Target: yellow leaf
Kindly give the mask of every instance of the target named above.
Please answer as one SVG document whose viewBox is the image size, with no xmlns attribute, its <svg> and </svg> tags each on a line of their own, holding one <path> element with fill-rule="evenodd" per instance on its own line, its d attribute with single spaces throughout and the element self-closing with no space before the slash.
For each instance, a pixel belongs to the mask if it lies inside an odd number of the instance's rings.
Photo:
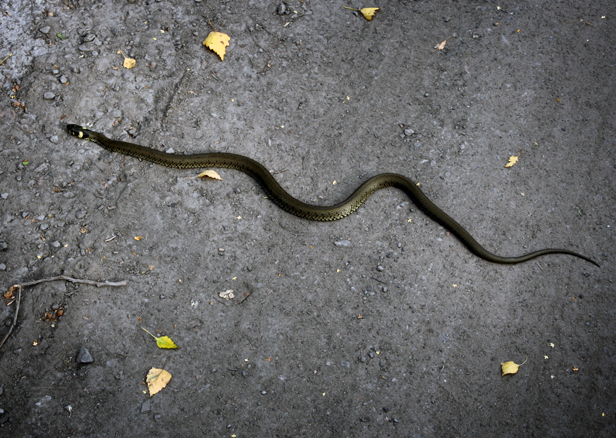
<svg viewBox="0 0 616 438">
<path fill-rule="evenodd" d="M 142 239 L 144 237 L 140 236 L 135 236 L 134 239 L 136 241 L 138 241 Z"/>
<path fill-rule="evenodd" d="M 503 167 L 508 168 L 509 168 L 516 164 L 518 160 L 518 159 L 523 151 L 522 151 L 516 156 L 510 156 L 510 157 L 507 164 Z"/>
<path fill-rule="evenodd" d="M 527 360 L 527 357 L 524 362 L 521 364 L 517 364 L 512 361 L 505 362 L 501 364 L 501 368 L 502 372 L 501 376 L 503 376 L 511 374 L 516 374 L 518 371 L 519 367 L 525 364 Z"/>
<path fill-rule="evenodd" d="M 229 46 L 230 37 L 223 33 L 212 31 L 208 36 L 203 42 L 203 44 L 212 50 L 224 61 L 224 58 L 226 51 L 225 47 Z"/>
<path fill-rule="evenodd" d="M 156 342 L 158 347 L 164 349 L 176 349 L 179 347 L 167 336 L 164 336 L 156 338 Z"/>
<path fill-rule="evenodd" d="M 361 12 L 364 17 L 369 21 L 371 21 L 374 16 L 379 10 L 381 8 L 367 8 L 357 9 L 345 6 L 342 7 L 344 8 Z"/>
<path fill-rule="evenodd" d="M 164 389 L 169 382 L 172 376 L 169 372 L 163 369 L 151 368 L 148 373 L 148 374 L 146 379 L 151 398 L 155 394 Z"/>
<path fill-rule="evenodd" d="M 222 180 L 222 179 L 219 174 L 215 171 L 211 170 L 206 170 L 204 171 L 198 175 L 198 177 L 205 178 L 209 178 L 217 180 Z"/>
<path fill-rule="evenodd" d="M 436 52 L 436 50 L 437 50 L 441 51 L 445 49 L 446 43 L 451 37 L 450 37 L 443 41 L 439 44 L 434 47 Z"/>
<path fill-rule="evenodd" d="M 176 349 L 179 347 L 167 336 L 157 337 L 145 329 L 146 328 L 140 327 L 149 334 L 156 339 L 157 346 L 160 348 L 165 349 Z"/>
<path fill-rule="evenodd" d="M 368 21 L 371 21 L 374 16 L 379 10 L 379 8 L 362 8 L 360 11 L 363 15 Z"/>
<path fill-rule="evenodd" d="M 123 66 L 124 68 L 129 69 L 133 68 L 136 64 L 136 60 L 132 58 L 128 58 L 128 57 L 124 59 Z"/>
<path fill-rule="evenodd" d="M 136 61 L 135 59 L 126 57 L 120 49 L 117 53 L 122 54 L 122 55 L 124 58 L 123 67 L 127 69 L 130 69 L 136 66 Z"/>
</svg>

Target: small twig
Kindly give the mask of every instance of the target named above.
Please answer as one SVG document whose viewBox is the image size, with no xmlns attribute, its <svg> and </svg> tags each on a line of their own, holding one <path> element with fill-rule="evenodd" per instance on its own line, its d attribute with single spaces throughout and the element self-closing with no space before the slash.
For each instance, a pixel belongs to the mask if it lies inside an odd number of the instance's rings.
<svg viewBox="0 0 616 438">
<path fill-rule="evenodd" d="M 171 356 L 169 356 L 165 362 L 162 368 L 160 369 L 163 370 L 164 370 L 167 364 L 171 358 Z"/>
<path fill-rule="evenodd" d="M 0 65 L 4 64 L 4 63 L 8 58 L 12 56 L 12 53 L 10 53 L 10 54 L 5 57 L 5 58 L 0 61 Z"/>
<path fill-rule="evenodd" d="M 265 73 L 266 68 L 270 68 L 271 67 L 270 62 L 271 58 L 269 58 L 266 63 L 261 73 Z"/>
<path fill-rule="evenodd" d="M 389 284 L 375 277 L 371 277 L 371 279 L 375 280 L 383 284 Z"/>
<path fill-rule="evenodd" d="M 92 280 L 77 279 L 62 275 L 58 276 L 52 277 L 14 285 L 8 290 L 14 289 L 13 290 L 17 289 L 18 293 L 16 301 L 16 307 L 14 317 L 8 332 L 4 337 L 0 343 L 0 349 L 2 347 L 12 332 L 17 323 L 18 316 L 20 307 L 21 293 L 22 288 L 36 285 L 45 282 L 65 280 L 74 283 L 78 283 L 92 285 L 98 287 L 108 286 L 113 287 L 125 286 L 127 283 L 126 281 L 114 282 L 110 282 L 106 281 L 102 282 L 90 281 Z"/>
<path fill-rule="evenodd" d="M 252 293 L 253 292 L 249 290 L 248 292 L 244 293 L 244 297 L 238 302 L 238 304 L 242 304 Z"/>
<path fill-rule="evenodd" d="M 12 332 L 14 327 L 16 326 L 20 305 L 21 295 L 21 287 L 20 285 L 16 285 L 12 287 L 16 287 L 18 291 L 17 302 L 14 317 L 11 325 L 8 332 L 4 337 L 0 343 L 0 348 L 2 347 Z"/>
<path fill-rule="evenodd" d="M 127 281 L 113 282 L 103 281 L 105 282 L 98 282 L 90 280 L 78 279 L 73 278 L 63 275 L 59 275 L 59 276 L 47 278 L 25 283 L 20 284 L 14 286 L 27 287 L 39 284 L 39 283 L 65 280 L 74 283 L 78 283 L 92 285 L 98 287 L 105 287 L 103 286 L 116 287 L 123 286 L 127 285 Z"/>
</svg>

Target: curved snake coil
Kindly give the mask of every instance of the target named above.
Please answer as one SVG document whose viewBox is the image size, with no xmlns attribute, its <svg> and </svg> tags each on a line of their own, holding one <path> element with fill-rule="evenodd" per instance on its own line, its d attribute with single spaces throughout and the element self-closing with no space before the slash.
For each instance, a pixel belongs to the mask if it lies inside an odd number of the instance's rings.
<svg viewBox="0 0 616 438">
<path fill-rule="evenodd" d="M 585 260 L 598 266 L 600 265 L 590 258 L 570 250 L 547 248 L 516 257 L 502 257 L 489 252 L 472 237 L 469 232 L 427 198 L 412 180 L 399 174 L 386 173 L 374 176 L 357 188 L 354 193 L 342 202 L 332 206 L 315 206 L 296 199 L 284 190 L 265 167 L 253 159 L 237 154 L 216 152 L 186 155 L 170 154 L 147 147 L 110 139 L 102 134 L 74 124 L 70 124 L 66 126 L 70 135 L 91 141 L 108 150 L 148 161 L 168 167 L 182 169 L 207 167 L 235 169 L 245 173 L 257 181 L 271 200 L 282 209 L 298 217 L 315 221 L 332 221 L 341 219 L 353 213 L 373 192 L 386 187 L 395 187 L 405 192 L 424 213 L 451 232 L 475 255 L 490 262 L 504 264 L 516 264 L 549 254 L 568 254 Z"/>
</svg>

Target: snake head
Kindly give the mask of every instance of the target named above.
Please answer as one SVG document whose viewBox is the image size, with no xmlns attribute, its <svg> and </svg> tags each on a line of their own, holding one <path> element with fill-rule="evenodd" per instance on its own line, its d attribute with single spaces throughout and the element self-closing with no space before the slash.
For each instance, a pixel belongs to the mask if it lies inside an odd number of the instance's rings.
<svg viewBox="0 0 616 438">
<path fill-rule="evenodd" d="M 68 124 L 67 126 L 67 130 L 69 134 L 77 137 L 81 139 L 88 139 L 90 136 L 90 131 L 86 128 L 78 125 L 72 124 Z"/>
</svg>

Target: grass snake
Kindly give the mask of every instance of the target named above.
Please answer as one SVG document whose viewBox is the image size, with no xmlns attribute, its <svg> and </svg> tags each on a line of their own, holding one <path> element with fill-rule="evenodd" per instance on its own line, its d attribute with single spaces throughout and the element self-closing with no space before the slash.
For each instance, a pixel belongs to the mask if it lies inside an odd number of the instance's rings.
<svg viewBox="0 0 616 438">
<path fill-rule="evenodd" d="M 332 221 L 341 219 L 353 213 L 373 192 L 386 187 L 395 187 L 406 193 L 416 205 L 420 209 L 432 219 L 451 232 L 475 255 L 490 262 L 504 264 L 517 264 L 548 254 L 568 254 L 585 260 L 598 266 L 600 265 L 590 258 L 570 250 L 547 248 L 516 257 L 502 257 L 489 252 L 472 237 L 469 232 L 433 203 L 412 180 L 402 175 L 390 173 L 380 174 L 371 178 L 359 186 L 352 195 L 342 202 L 332 206 L 317 206 L 305 203 L 295 198 L 285 191 L 265 167 L 253 159 L 237 154 L 217 152 L 185 155 L 171 154 L 135 144 L 111 139 L 102 134 L 70 123 L 67 127 L 68 133 L 81 139 L 86 139 L 95 143 L 108 150 L 137 158 L 168 167 L 182 169 L 207 167 L 235 169 L 245 173 L 257 181 L 262 187 L 268 198 L 285 211 L 301 218 L 316 221 Z"/>
</svg>

